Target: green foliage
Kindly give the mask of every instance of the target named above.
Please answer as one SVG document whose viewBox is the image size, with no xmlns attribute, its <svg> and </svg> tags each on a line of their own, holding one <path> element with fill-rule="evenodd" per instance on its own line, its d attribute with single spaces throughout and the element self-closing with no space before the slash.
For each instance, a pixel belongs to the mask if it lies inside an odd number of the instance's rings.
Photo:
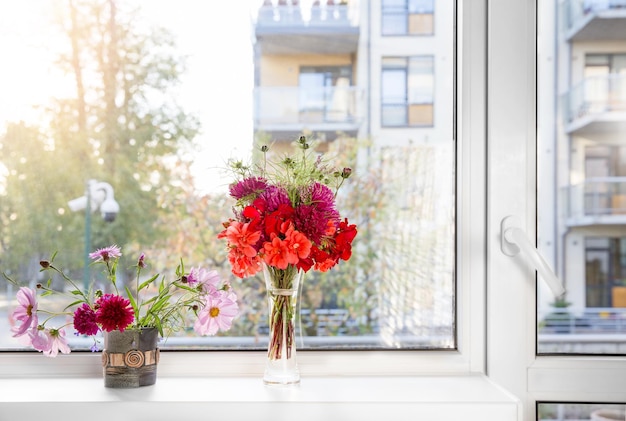
<svg viewBox="0 0 626 421">
<path fill-rule="evenodd" d="M 0 187 L 0 263 L 4 271 L 18 275 L 21 279 L 34 279 L 38 276 L 37 262 L 45 257 L 46 250 L 64 249 L 71 272 L 80 272 L 83 261 L 85 218 L 84 212 L 72 213 L 67 206 L 68 201 L 84 194 L 87 179 L 95 179 L 111 183 L 121 210 L 113 223 L 107 223 L 95 213 L 92 219 L 91 249 L 113 244 L 137 248 L 170 234 L 168 227 L 155 224 L 170 209 L 159 206 L 159 197 L 174 194 L 179 188 L 170 164 L 182 150 L 189 149 L 199 129 L 197 118 L 184 112 L 172 99 L 180 75 L 185 69 L 183 58 L 177 56 L 173 36 L 161 28 L 144 33 L 136 23 L 138 16 L 128 3 L 115 0 L 79 0 L 60 4 L 56 18 L 66 44 L 55 64 L 75 82 L 76 89 L 72 97 L 51 98 L 47 117 L 38 128 L 11 122 L 0 136 L 0 164 L 7 168 L 7 175 Z"/>
</svg>

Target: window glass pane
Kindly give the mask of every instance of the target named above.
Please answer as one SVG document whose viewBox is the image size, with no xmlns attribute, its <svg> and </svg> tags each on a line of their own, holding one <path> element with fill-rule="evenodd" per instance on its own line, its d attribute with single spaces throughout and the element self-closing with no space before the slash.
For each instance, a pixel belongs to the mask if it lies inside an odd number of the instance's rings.
<svg viewBox="0 0 626 421">
<path fill-rule="evenodd" d="M 381 0 L 381 12 L 382 16 L 381 31 L 382 35 L 402 35 L 407 33 L 407 9 L 406 0 Z"/>
<path fill-rule="evenodd" d="M 565 285 L 566 295 L 555 299 L 539 278 L 537 345 L 538 353 L 575 354 L 608 354 L 623 355 L 626 351 L 623 339 L 626 329 L 626 288 L 623 245 L 626 238 L 626 173 L 625 150 L 626 121 L 623 111 L 626 106 L 623 69 L 626 52 L 626 32 L 621 30 L 626 22 L 615 2 L 583 2 L 567 1 L 563 2 L 542 2 L 538 12 L 555 17 L 553 27 L 542 27 L 539 34 L 538 145 L 538 247 Z M 588 25 L 580 25 L 589 18 Z M 606 18 L 599 19 L 597 13 Z"/>
<path fill-rule="evenodd" d="M 382 11 L 363 2 L 288 2 L 289 7 L 253 0 L 239 2 L 171 1 L 80 0 L 72 2 L 26 1 L 0 4 L 0 53 L 11 60 L 0 82 L 0 231 L 0 269 L 22 286 L 46 285 L 50 272 L 40 272 L 40 262 L 58 252 L 54 261 L 80 288 L 93 282 L 110 293 L 113 289 L 97 268 L 89 265 L 88 252 L 117 243 L 122 249 L 122 259 L 117 271 L 119 288 L 134 288 L 138 255 L 145 253 L 148 273 L 173 277 L 182 257 L 186 270 L 203 267 L 216 270 L 237 293 L 240 312 L 229 331 L 201 338 L 189 328 L 173 333 L 161 347 L 181 349 L 264 349 L 267 345 L 268 311 L 262 275 L 241 280 L 232 274 L 225 242 L 217 238 L 226 220 L 235 217 L 227 186 L 234 180 L 225 169 L 228 159 L 252 160 L 255 142 L 267 141 L 279 155 L 304 133 L 318 152 L 337 159 L 333 163 L 354 169 L 337 197 L 337 209 L 359 227 L 351 258 L 327 272 L 311 271 L 305 275 L 298 330 L 303 348 L 346 349 L 455 349 L 455 148 L 453 134 L 453 5 L 441 8 L 448 24 L 431 58 L 432 45 L 396 45 L 400 58 L 384 58 L 382 52 L 366 49 L 381 40 L 365 25 L 381 21 Z M 11 336 L 17 287 L 0 277 L 0 351 L 28 348 Z M 46 323 L 56 327 L 67 324 L 67 338 L 74 349 L 90 350 L 91 339 L 73 335 L 71 316 L 62 315 Z M 440 54 L 446 57 L 440 79 L 445 86 L 435 99 L 433 63 Z M 53 295 L 39 301 L 41 308 L 63 311 L 66 302 Z M 73 294 L 61 276 L 53 276 L 48 288 Z M 432 124 L 435 100 L 443 117 L 440 127 L 418 127 Z M 102 206 L 113 194 L 120 208 L 114 216 Z M 99 187 L 92 191 L 88 180 L 97 180 Z"/>
<path fill-rule="evenodd" d="M 429 104 L 433 102 L 434 77 L 433 66 L 433 61 L 432 57 L 411 57 L 409 63 L 409 78 L 408 82 L 409 86 L 408 99 L 409 103 L 414 104 Z"/>
<path fill-rule="evenodd" d="M 581 421 L 585 420 L 600 421 L 610 421 L 626 419 L 626 405 L 618 403 L 538 403 L 537 408 L 537 421 Z"/>
</svg>

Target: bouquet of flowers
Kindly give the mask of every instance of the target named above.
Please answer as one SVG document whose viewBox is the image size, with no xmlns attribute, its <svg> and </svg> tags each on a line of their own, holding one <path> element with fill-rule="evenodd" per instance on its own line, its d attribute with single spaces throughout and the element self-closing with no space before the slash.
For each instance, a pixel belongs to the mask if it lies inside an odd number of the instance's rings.
<svg viewBox="0 0 626 421">
<path fill-rule="evenodd" d="M 268 146 L 261 147 L 262 159 L 257 165 L 247 166 L 240 162 L 231 162 L 231 168 L 238 179 L 229 186 L 230 194 L 236 201 L 233 218 L 224 223 L 225 229 L 217 236 L 227 241 L 228 255 L 233 274 L 240 278 L 251 277 L 263 269 L 267 274 L 268 290 L 287 290 L 293 288 L 298 273 L 307 272 L 312 269 L 324 272 L 329 270 L 341 260 L 349 260 L 352 252 L 351 244 L 357 233 L 356 226 L 341 218 L 335 203 L 337 191 L 352 172 L 350 168 L 336 169 L 324 162 L 321 155 L 315 156 L 303 135 L 296 143 L 301 152 L 297 157 L 286 156 L 278 161 L 268 160 Z M 274 301 L 270 316 L 270 344 L 268 352 L 269 359 L 281 359 L 283 347 L 287 349 L 287 358 L 294 340 L 294 327 L 291 321 L 295 311 L 291 299 L 285 294 L 269 295 Z"/>
<path fill-rule="evenodd" d="M 69 286 L 69 291 L 57 291 L 51 288 L 51 278 L 46 285 L 38 284 L 36 289 L 21 287 L 17 293 L 18 305 L 11 315 L 16 324 L 11 328 L 13 335 L 47 356 L 54 357 L 59 353 L 70 353 L 65 331 L 72 324 L 76 335 L 87 335 L 94 339 L 93 352 L 98 350 L 97 333 L 148 327 L 155 327 L 161 335 L 184 328 L 187 321 L 186 313 L 191 312 L 196 318 L 193 330 L 202 335 L 212 335 L 230 328 L 233 319 L 238 313 L 237 297 L 227 281 L 221 280 L 218 272 L 201 268 L 193 268 L 186 273 L 182 260 L 176 269 L 175 279 L 169 281 L 157 274 L 143 280 L 140 273 L 146 266 L 145 254 L 141 254 L 136 263 L 135 293 L 128 285 L 120 292 L 117 282 L 117 270 L 122 251 L 115 245 L 94 251 L 88 256 L 97 264 L 105 266 L 105 274 L 112 287 L 112 293 L 104 293 L 101 289 L 94 290 L 93 285 L 86 292 L 54 264 L 55 253 L 50 260 L 40 261 L 41 271 L 52 271 L 58 273 Z M 41 308 L 38 302 L 38 290 L 42 297 L 58 294 L 68 297 L 69 301 L 62 311 L 52 311 Z M 67 319 L 63 326 L 49 328 L 48 324 L 60 317 Z M 4 275 L 11 283 L 18 283 Z"/>
</svg>

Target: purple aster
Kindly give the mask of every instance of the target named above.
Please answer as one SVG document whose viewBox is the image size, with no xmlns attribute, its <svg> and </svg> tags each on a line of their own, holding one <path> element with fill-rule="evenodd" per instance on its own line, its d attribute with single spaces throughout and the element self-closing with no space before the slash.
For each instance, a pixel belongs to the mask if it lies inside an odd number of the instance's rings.
<svg viewBox="0 0 626 421">
<path fill-rule="evenodd" d="M 295 221 L 296 229 L 306 235 L 313 243 L 318 244 L 328 228 L 328 221 L 339 221 L 339 212 L 335 209 L 334 194 L 330 188 L 322 184 L 316 182 L 302 189 L 300 193 L 303 204 L 297 207 Z"/>
<path fill-rule="evenodd" d="M 264 178 L 260 177 L 249 177 L 238 182 L 231 184 L 229 188 L 230 195 L 236 199 L 240 199 L 248 196 L 255 197 L 267 188 L 267 182 Z"/>
<path fill-rule="evenodd" d="M 113 245 L 108 247 L 102 248 L 94 252 L 89 254 L 90 258 L 96 261 L 102 261 L 107 262 L 112 259 L 118 258 L 122 255 L 121 250 L 117 245 Z"/>
<path fill-rule="evenodd" d="M 266 212 L 269 213 L 277 210 L 280 204 L 287 204 L 291 205 L 291 203 L 287 192 L 284 188 L 276 186 L 268 186 L 266 190 L 259 197 L 266 202 Z"/>
</svg>

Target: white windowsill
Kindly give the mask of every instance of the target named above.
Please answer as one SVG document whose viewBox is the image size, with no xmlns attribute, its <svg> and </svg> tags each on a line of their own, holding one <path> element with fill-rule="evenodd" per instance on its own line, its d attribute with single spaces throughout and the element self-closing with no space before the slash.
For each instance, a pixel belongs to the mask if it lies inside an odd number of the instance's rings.
<svg viewBox="0 0 626 421">
<path fill-rule="evenodd" d="M 300 387 L 267 387 L 259 377 L 159 377 L 155 385 L 133 389 L 105 389 L 102 378 L 36 378 L 0 379 L 0 420 L 31 420 L 54 419 L 90 421 L 107 420 L 224 419 L 280 420 L 285 419 L 365 420 L 406 419 L 505 421 L 521 420 L 521 405 L 516 399 L 482 375 L 443 375 L 439 376 L 391 376 L 303 377 Z"/>
</svg>

